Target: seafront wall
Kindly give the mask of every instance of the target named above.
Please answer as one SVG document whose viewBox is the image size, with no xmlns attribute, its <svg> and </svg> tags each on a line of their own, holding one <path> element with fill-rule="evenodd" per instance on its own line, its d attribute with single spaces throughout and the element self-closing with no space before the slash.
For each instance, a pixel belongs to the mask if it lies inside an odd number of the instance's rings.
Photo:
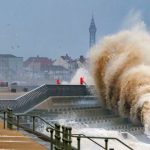
<svg viewBox="0 0 150 150">
<path fill-rule="evenodd" d="M 35 108 L 37 106 L 45 101 L 49 98 L 55 97 L 74 96 L 89 96 L 91 95 L 90 91 L 86 86 L 82 85 L 43 85 L 41 86 L 36 88 L 19 97 L 15 99 L 15 101 L 9 99 L 5 100 L 0 100 L 0 109 L 4 109 L 8 107 L 12 108 L 15 112 L 22 113 L 24 113 L 30 110 Z"/>
</svg>

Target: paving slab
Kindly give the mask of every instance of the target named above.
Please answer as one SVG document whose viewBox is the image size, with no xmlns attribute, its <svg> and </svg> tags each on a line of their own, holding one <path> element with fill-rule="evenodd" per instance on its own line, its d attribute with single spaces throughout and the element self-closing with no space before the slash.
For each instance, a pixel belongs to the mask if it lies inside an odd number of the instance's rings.
<svg viewBox="0 0 150 150">
<path fill-rule="evenodd" d="M 41 145 L 38 143 L 34 141 L 30 138 L 26 136 L 20 132 L 19 132 L 15 130 L 3 129 L 3 124 L 4 123 L 0 122 L 0 150 L 9 150 L 7 149 L 16 150 L 48 150 L 42 145 Z"/>
</svg>

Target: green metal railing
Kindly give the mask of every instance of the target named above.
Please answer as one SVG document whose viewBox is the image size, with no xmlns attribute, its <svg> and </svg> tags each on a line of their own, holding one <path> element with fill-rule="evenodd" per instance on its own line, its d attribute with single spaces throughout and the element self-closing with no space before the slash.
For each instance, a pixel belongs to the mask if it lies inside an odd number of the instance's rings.
<svg viewBox="0 0 150 150">
<path fill-rule="evenodd" d="M 0 111 L 2 114 L 3 112 L 3 117 L 2 117 L 4 121 L 4 128 L 6 128 L 6 120 L 7 122 L 7 128 L 12 129 L 14 124 L 17 128 L 18 131 L 20 127 L 21 128 L 27 131 L 36 135 L 40 138 L 50 143 L 50 150 L 81 150 L 81 141 L 82 139 L 86 139 L 92 142 L 96 145 L 101 149 L 108 150 L 114 150 L 113 148 L 109 149 L 109 141 L 112 140 L 116 141 L 120 143 L 128 149 L 131 150 L 133 150 L 133 148 L 132 148 L 117 138 L 109 137 L 101 137 L 87 136 L 83 134 L 72 134 L 72 128 L 70 127 L 62 126 L 58 124 L 52 125 L 48 122 L 46 121 L 42 118 L 38 116 L 30 115 L 21 115 L 13 114 L 12 110 L 9 108 L 5 111 Z M 36 131 L 36 125 L 37 127 L 36 119 L 38 119 L 47 125 L 46 130 L 46 131 L 50 133 L 49 136 L 39 132 L 40 131 Z M 21 119 L 23 117 L 28 117 L 32 118 L 32 127 L 27 127 L 23 125 L 22 126 Z M 104 145 L 99 144 L 95 139 L 104 140 Z M 72 146 L 72 139 L 75 138 L 77 142 L 76 146 Z M 7 116 L 6 114 L 7 112 Z"/>
<path fill-rule="evenodd" d="M 6 111 L 4 110 L 0 110 L 0 114 L 2 114 L 2 116 L 0 116 L 1 119 L 3 119 L 3 127 L 5 130 L 6 126 Z M 7 113 L 7 115 L 8 115 L 8 114 Z"/>
</svg>

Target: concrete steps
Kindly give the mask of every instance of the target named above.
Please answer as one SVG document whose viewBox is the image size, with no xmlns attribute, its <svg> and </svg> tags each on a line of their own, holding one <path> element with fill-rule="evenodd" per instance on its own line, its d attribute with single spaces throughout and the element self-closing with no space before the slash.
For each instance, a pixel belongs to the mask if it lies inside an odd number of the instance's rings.
<svg viewBox="0 0 150 150">
<path fill-rule="evenodd" d="M 123 136 L 127 137 L 129 133 L 137 137 L 140 141 L 145 140 L 149 141 L 145 134 L 144 133 L 144 128 L 140 125 L 136 126 L 131 123 L 129 119 L 120 117 L 107 110 L 106 110 L 101 107 L 100 103 L 92 103 L 87 104 L 87 103 L 83 101 L 79 105 L 75 104 L 74 106 L 72 101 L 70 104 L 70 106 L 68 101 L 67 100 L 65 105 L 65 100 L 63 100 L 63 106 L 59 100 L 59 104 L 58 104 L 52 107 L 47 110 L 35 110 L 30 113 L 32 114 L 39 115 L 47 121 L 52 124 L 57 123 L 63 124 L 64 123 L 68 125 L 66 126 L 71 126 L 76 129 L 86 128 L 96 128 L 108 130 L 113 131 L 119 131 Z M 41 126 L 40 128 L 42 128 L 42 122 L 40 122 Z"/>
<path fill-rule="evenodd" d="M 108 130 L 114 130 L 122 132 L 133 132 L 135 135 L 137 131 L 137 134 L 145 133 L 144 132 L 143 128 L 139 125 L 140 126 L 134 126 L 128 119 L 117 116 L 111 112 L 102 108 L 99 106 L 93 106 L 83 107 L 79 106 L 81 107 L 68 108 L 68 107 L 59 109 L 61 108 L 60 107 L 49 109 L 47 113 L 41 113 L 37 112 L 43 117 L 51 123 L 59 122 L 59 119 L 64 119 L 67 121 L 65 122 L 73 121 L 77 123 L 86 125 L 91 128 L 102 128 Z M 34 113 L 36 112 L 35 110 Z"/>
</svg>

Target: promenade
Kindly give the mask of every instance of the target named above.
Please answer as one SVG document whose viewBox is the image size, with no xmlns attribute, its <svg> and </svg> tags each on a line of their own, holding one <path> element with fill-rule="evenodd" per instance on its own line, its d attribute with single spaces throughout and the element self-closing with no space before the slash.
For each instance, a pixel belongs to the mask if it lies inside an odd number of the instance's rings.
<svg viewBox="0 0 150 150">
<path fill-rule="evenodd" d="M 0 150 L 45 150 L 47 149 L 43 146 L 35 142 L 31 139 L 28 137 L 27 137 L 21 133 L 15 130 L 3 129 L 3 125 L 1 120 L 0 122 Z"/>
<path fill-rule="evenodd" d="M 14 93 L 7 91 L 9 92 L 0 92 L 0 100 L 6 100 L 4 99 L 9 100 L 7 99 L 12 100 L 13 100 L 20 96 L 24 95 L 26 92 L 18 92 Z"/>
</svg>

